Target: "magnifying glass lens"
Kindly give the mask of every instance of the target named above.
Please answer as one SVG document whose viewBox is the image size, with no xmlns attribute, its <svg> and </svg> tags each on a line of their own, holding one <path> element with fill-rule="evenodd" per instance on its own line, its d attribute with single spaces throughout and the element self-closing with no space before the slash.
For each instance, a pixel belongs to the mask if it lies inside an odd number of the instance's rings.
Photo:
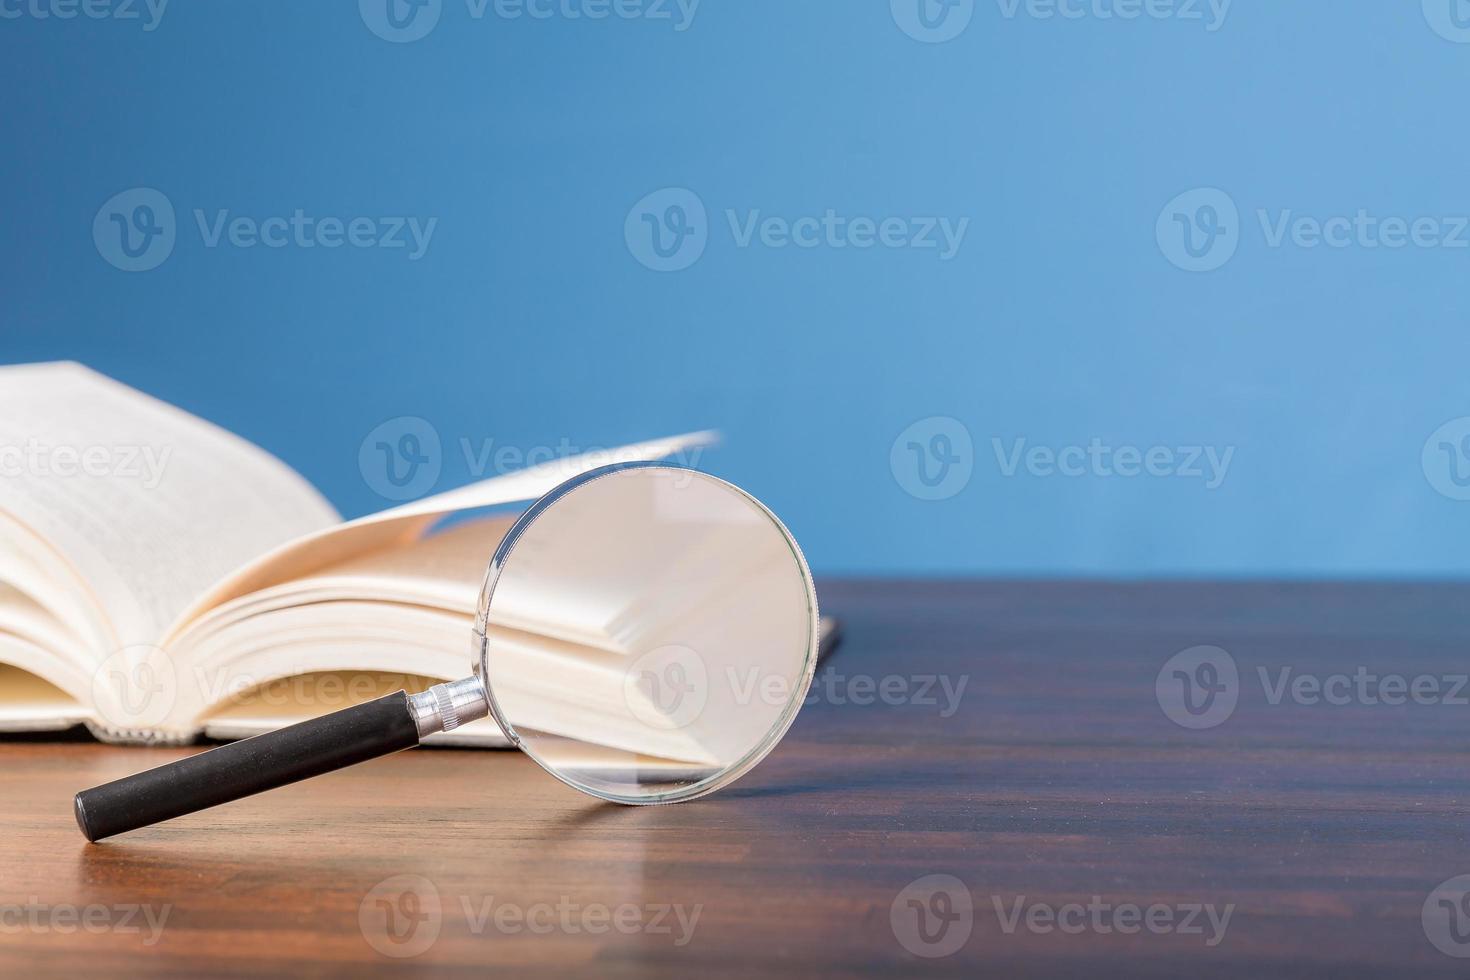
<svg viewBox="0 0 1470 980">
<path fill-rule="evenodd" d="M 663 803 L 693 798 L 728 784 L 760 760 L 788 728 L 807 692 L 816 658 L 817 610 L 810 574 L 790 534 L 762 504 L 729 483 L 687 469 L 649 466 L 616 469 L 548 496 L 522 517 L 496 552 L 481 600 L 475 665 L 488 691 L 492 711 L 506 733 L 547 770 L 579 790 L 622 803 Z"/>
</svg>

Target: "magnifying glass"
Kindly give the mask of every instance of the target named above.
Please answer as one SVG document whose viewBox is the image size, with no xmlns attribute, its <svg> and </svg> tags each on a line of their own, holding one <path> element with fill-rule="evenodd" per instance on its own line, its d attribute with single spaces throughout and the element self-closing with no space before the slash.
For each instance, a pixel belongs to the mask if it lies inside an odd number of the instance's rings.
<svg viewBox="0 0 1470 980">
<path fill-rule="evenodd" d="M 796 541 L 775 515 L 751 495 L 723 480 L 675 465 L 639 462 L 607 466 L 576 476 L 539 499 L 510 528 L 490 561 L 471 638 L 472 676 L 411 695 L 399 692 L 306 722 L 234 743 L 76 794 L 74 811 L 83 834 L 93 842 L 418 745 L 422 738 L 491 715 L 509 740 L 562 782 L 595 797 L 628 805 L 684 802 L 725 787 L 755 766 L 781 740 L 805 699 L 818 657 L 819 614 L 811 575 Z"/>
</svg>

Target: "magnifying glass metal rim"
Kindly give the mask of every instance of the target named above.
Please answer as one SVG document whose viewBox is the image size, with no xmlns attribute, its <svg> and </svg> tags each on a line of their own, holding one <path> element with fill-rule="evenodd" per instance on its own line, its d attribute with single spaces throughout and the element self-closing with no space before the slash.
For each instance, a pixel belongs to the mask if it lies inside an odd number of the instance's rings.
<svg viewBox="0 0 1470 980">
<path fill-rule="evenodd" d="M 820 617 L 813 577 L 797 541 L 781 520 L 757 498 L 734 484 L 691 467 L 660 461 L 633 461 L 605 465 L 572 477 L 541 497 L 519 517 L 503 537 L 490 562 L 481 591 L 473 636 L 476 646 L 474 671 L 482 686 L 492 716 L 506 737 L 552 776 L 577 791 L 612 802 L 629 805 L 658 805 L 692 800 L 728 786 L 758 764 L 784 737 L 805 701 L 816 668 L 820 638 Z M 610 792 L 571 780 L 533 750 L 517 732 L 497 701 L 489 673 L 490 650 L 487 635 L 494 592 L 507 563 L 521 538 L 544 512 L 564 497 L 592 483 L 625 471 L 657 469 L 689 474 L 733 491 L 755 506 L 780 531 L 799 568 L 806 593 L 810 626 L 802 672 L 778 721 L 757 745 L 737 762 L 696 783 L 654 795 L 632 796 Z"/>
</svg>

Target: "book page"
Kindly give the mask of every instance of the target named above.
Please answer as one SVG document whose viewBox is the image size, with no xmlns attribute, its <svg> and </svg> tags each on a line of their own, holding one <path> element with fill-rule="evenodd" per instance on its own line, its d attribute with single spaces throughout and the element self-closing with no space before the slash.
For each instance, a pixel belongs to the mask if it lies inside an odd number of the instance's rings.
<svg viewBox="0 0 1470 980">
<path fill-rule="evenodd" d="M 483 517 L 445 528 L 418 539 L 399 542 L 231 600 L 207 611 L 170 639 L 170 649 L 181 653 L 192 662 L 197 659 L 193 643 L 236 625 L 282 609 L 349 601 L 419 606 L 460 614 L 465 617 L 464 636 L 467 643 L 490 558 L 515 519 L 511 516 Z M 560 602 L 541 609 L 514 610 L 504 603 L 497 609 L 497 621 L 503 626 L 616 652 L 605 630 L 608 617 L 577 603 Z"/>
<path fill-rule="evenodd" d="M 336 524 L 341 517 L 309 484 L 278 460 L 235 435 L 74 363 L 0 366 L 0 507 L 55 547 L 96 594 L 113 628 L 116 647 L 156 643 L 177 615 L 206 588 L 237 567 L 285 542 Z"/>
<path fill-rule="evenodd" d="M 559 459 L 472 484 L 306 535 L 259 557 L 220 580 L 184 611 L 164 637 L 167 646 L 192 622 L 223 603 L 357 558 L 410 543 L 423 536 L 435 523 L 450 514 L 534 500 L 574 476 L 612 462 L 661 459 L 683 454 L 695 455 L 718 439 L 718 434 L 708 430 Z"/>
<path fill-rule="evenodd" d="M 111 646 L 111 630 L 105 614 L 87 582 L 79 578 L 75 568 L 51 546 L 4 510 L 0 508 L 0 582 L 15 597 L 43 612 L 46 617 L 64 627 L 65 638 L 44 644 L 54 657 L 66 657 L 78 664 L 96 663 L 95 651 Z M 10 603 L 0 598 L 0 609 Z"/>
<path fill-rule="evenodd" d="M 4 662 L 0 662 L 0 733 L 61 730 L 86 720 L 90 713 L 78 699 L 37 675 Z M 0 634 L 0 660 L 21 659 L 25 647 L 20 641 Z"/>
</svg>

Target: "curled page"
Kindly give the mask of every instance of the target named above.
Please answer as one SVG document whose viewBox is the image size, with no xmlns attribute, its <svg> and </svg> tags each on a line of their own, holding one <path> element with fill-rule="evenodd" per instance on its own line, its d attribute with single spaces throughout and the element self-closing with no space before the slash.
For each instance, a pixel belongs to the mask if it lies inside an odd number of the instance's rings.
<svg viewBox="0 0 1470 980">
<path fill-rule="evenodd" d="M 569 478 L 613 462 L 664 459 L 712 445 L 719 439 L 716 432 L 702 431 L 549 461 L 514 473 L 499 476 L 306 535 L 277 548 L 228 575 L 196 600 L 170 628 L 160 644 L 164 647 L 193 620 L 222 603 L 381 549 L 418 538 L 442 517 L 457 512 L 526 502 L 545 494 Z"/>
</svg>

